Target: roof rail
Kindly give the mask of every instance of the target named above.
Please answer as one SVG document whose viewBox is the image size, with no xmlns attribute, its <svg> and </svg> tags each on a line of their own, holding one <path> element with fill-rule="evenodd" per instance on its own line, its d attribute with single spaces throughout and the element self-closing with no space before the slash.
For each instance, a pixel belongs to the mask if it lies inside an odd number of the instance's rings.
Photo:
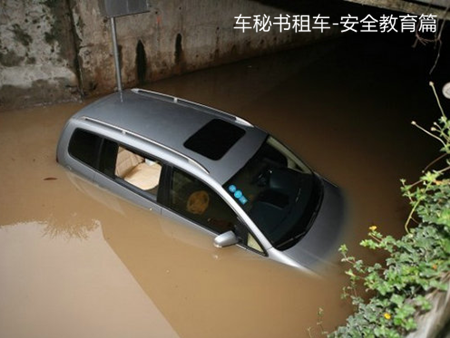
<svg viewBox="0 0 450 338">
<path fill-rule="evenodd" d="M 241 118 L 236 116 L 217 109 L 212 108 L 202 104 L 187 100 L 175 97 L 170 95 L 148 90 L 137 88 L 130 89 L 133 93 L 164 100 L 169 101 L 187 107 L 191 107 L 201 111 L 218 117 L 225 118 L 241 125 L 248 127 L 254 127 L 251 123 Z"/>
<path fill-rule="evenodd" d="M 142 89 L 138 88 L 134 88 L 130 90 L 136 94 L 144 95 L 146 96 L 155 98 L 160 99 L 164 99 L 167 101 L 171 101 L 177 104 L 178 98 L 175 97 L 168 94 L 147 90 Z"/>
<path fill-rule="evenodd" d="M 174 154 L 181 157 L 197 167 L 209 175 L 210 173 L 206 168 L 195 160 L 186 155 L 179 152 L 167 146 L 136 133 L 100 120 L 85 116 L 82 116 L 81 118 L 88 121 L 116 130 L 124 134 L 132 136 L 139 139 L 143 140 L 159 147 L 169 151 Z"/>
</svg>

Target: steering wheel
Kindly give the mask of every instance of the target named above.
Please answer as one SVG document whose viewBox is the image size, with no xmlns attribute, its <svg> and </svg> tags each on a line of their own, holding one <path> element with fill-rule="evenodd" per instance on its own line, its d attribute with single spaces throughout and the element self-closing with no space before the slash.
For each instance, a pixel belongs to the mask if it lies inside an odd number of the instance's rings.
<svg viewBox="0 0 450 338">
<path fill-rule="evenodd" d="M 272 173 L 272 172 L 267 164 L 266 166 L 264 166 L 262 170 L 256 175 L 252 181 L 252 185 L 256 183 L 256 185 L 262 187 L 267 186 L 270 180 L 270 177 Z"/>
</svg>

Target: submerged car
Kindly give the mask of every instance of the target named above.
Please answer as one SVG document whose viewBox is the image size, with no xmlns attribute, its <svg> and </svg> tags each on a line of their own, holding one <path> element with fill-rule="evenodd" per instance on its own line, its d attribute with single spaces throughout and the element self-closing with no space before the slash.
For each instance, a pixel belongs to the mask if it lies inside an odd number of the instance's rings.
<svg viewBox="0 0 450 338">
<path fill-rule="evenodd" d="M 85 107 L 69 119 L 62 132 L 57 148 L 57 160 L 62 166 L 143 207 L 204 230 L 214 236 L 213 243 L 218 247 L 236 245 L 279 262 L 303 269 L 312 270 L 336 246 L 344 221 L 344 200 L 340 189 L 313 171 L 297 156 L 279 141 L 265 131 L 238 117 L 206 106 L 160 93 L 139 89 L 134 89 L 112 94 Z"/>
</svg>

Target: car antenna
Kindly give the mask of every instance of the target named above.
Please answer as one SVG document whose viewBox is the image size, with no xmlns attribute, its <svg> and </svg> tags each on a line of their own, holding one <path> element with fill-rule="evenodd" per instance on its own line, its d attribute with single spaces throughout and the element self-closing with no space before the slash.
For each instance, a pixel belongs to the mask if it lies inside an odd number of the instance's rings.
<svg viewBox="0 0 450 338">
<path fill-rule="evenodd" d="M 122 84 L 121 71 L 118 47 L 117 40 L 115 18 L 121 16 L 133 15 L 143 13 L 150 11 L 151 6 L 149 2 L 151 0 L 98 0 L 101 14 L 105 17 L 110 19 L 110 24 L 112 40 L 117 86 L 117 91 L 122 94 Z"/>
</svg>

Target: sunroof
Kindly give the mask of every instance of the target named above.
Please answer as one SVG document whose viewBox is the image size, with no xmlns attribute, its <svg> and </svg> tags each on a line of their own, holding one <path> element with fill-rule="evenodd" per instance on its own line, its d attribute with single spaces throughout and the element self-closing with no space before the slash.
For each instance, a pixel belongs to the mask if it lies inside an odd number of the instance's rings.
<svg viewBox="0 0 450 338">
<path fill-rule="evenodd" d="M 185 147 L 206 157 L 213 160 L 218 160 L 223 157 L 234 144 L 245 134 L 245 130 L 239 127 L 219 119 L 214 119 L 209 122 L 189 138 L 184 144 Z"/>
</svg>

